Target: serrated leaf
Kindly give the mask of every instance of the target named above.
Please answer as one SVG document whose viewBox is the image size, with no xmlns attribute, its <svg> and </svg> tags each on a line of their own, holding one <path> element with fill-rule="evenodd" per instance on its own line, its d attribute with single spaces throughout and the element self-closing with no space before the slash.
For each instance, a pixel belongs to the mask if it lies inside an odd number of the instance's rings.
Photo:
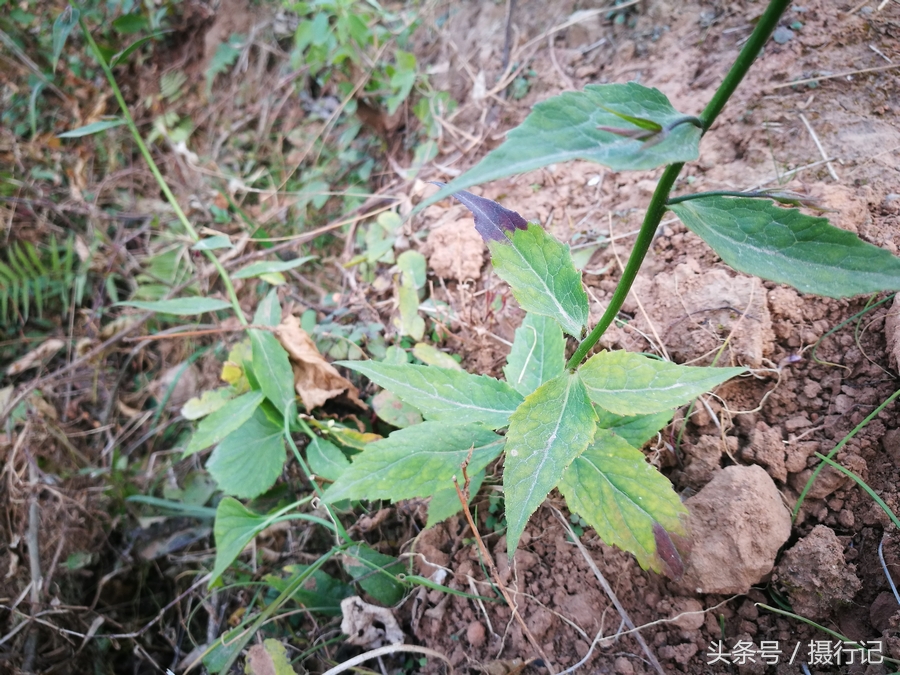
<svg viewBox="0 0 900 675">
<path fill-rule="evenodd" d="M 192 455 L 220 442 L 250 419 L 264 399 L 263 393 L 259 391 L 252 391 L 229 401 L 202 420 L 184 452 L 183 458 Z"/>
<path fill-rule="evenodd" d="M 504 371 L 507 382 L 523 395 L 527 396 L 544 383 L 562 374 L 565 366 L 565 342 L 561 328 L 554 319 L 544 316 L 528 313 L 515 333 L 513 344 Z"/>
<path fill-rule="evenodd" d="M 404 402 L 395 394 L 387 390 L 382 390 L 372 398 L 371 404 L 378 417 L 388 424 L 398 428 L 404 428 L 422 423 L 421 413 L 414 407 Z"/>
<path fill-rule="evenodd" d="M 220 501 L 216 510 L 214 529 L 216 548 L 216 559 L 209 584 L 210 588 L 216 581 L 234 561 L 250 541 L 268 525 L 267 517 L 253 512 L 245 507 L 235 499 L 226 496 Z"/>
<path fill-rule="evenodd" d="M 252 263 L 244 267 L 231 275 L 233 279 L 245 279 L 278 272 L 284 272 L 298 267 L 311 260 L 315 260 L 315 256 L 306 256 L 286 261 L 264 261 Z"/>
<path fill-rule="evenodd" d="M 242 498 L 253 498 L 268 490 L 275 482 L 281 473 L 286 456 L 281 428 L 269 421 L 262 409 L 258 408 L 250 419 L 230 434 L 215 447 L 207 463 L 206 468 L 219 485 L 220 489 L 227 494 Z"/>
<path fill-rule="evenodd" d="M 326 440 L 316 436 L 311 440 L 306 449 L 306 457 L 311 471 L 316 475 L 335 482 L 350 466 L 350 462 L 345 455 L 337 446 Z"/>
<path fill-rule="evenodd" d="M 120 118 L 111 119 L 98 121 L 57 135 L 58 138 L 78 138 L 90 135 L 127 124 L 125 120 Z"/>
<path fill-rule="evenodd" d="M 265 396 L 273 404 L 280 414 L 285 414 L 286 409 L 294 410 L 295 402 L 293 373 L 287 353 L 272 333 L 258 330 L 249 330 L 252 349 L 252 363 L 253 371 Z"/>
<path fill-rule="evenodd" d="M 807 216 L 798 210 L 779 207 L 767 200 L 746 198 L 706 197 L 686 201 L 669 207 L 687 227 L 699 236 L 728 264 L 736 270 L 795 287 L 802 292 L 837 298 L 900 289 L 900 259 L 885 250 L 864 242 L 851 233 L 831 226 L 825 218 Z"/>
<path fill-rule="evenodd" d="M 435 492 L 429 502 L 426 528 L 429 528 L 453 516 L 463 509 L 455 485 Z M 485 469 L 470 475 L 469 494 L 469 504 L 475 498 L 485 478 Z M 460 484 L 463 478 L 459 476 Z"/>
<path fill-rule="evenodd" d="M 590 358 L 577 372 L 584 383 L 591 398 L 596 404 L 610 412 L 621 415 L 651 414 L 672 409 L 687 403 L 729 379 L 745 372 L 745 368 L 720 368 L 683 366 L 624 351 L 608 352 L 604 351 Z"/>
<path fill-rule="evenodd" d="M 394 432 L 386 439 L 367 445 L 361 454 L 355 456 L 351 465 L 325 493 L 325 499 L 330 502 L 346 499 L 388 499 L 395 501 L 416 497 L 425 497 L 452 486 L 454 476 L 462 480 L 461 466 L 471 453 L 467 471 L 474 473 L 483 469 L 501 453 L 504 438 L 479 425 L 461 425 L 436 422 L 424 423 Z"/>
<path fill-rule="evenodd" d="M 573 460 L 581 454 L 592 440 L 596 430 L 596 415 L 583 383 L 577 374 L 566 373 L 545 383 L 526 398 L 523 404 L 512 415 L 507 433 L 503 481 L 506 507 L 508 554 L 512 557 L 529 518 L 559 481 Z"/>
<path fill-rule="evenodd" d="M 634 554 L 642 568 L 666 573 L 677 579 L 683 572 L 683 565 L 673 542 L 682 542 L 687 536 L 686 524 L 688 513 L 667 479 L 646 462 L 643 454 L 610 431 L 600 429 L 593 443 L 568 468 L 558 486 L 570 509 L 579 515 L 592 526 L 603 541 Z"/>
<path fill-rule="evenodd" d="M 478 164 L 431 198 L 422 202 L 421 209 L 458 190 L 507 176 L 519 174 L 552 164 L 578 159 L 596 162 L 617 171 L 650 169 L 673 163 L 695 160 L 699 154 L 700 129 L 692 124 L 682 124 L 674 127 L 660 142 L 651 145 L 597 128 L 603 126 L 620 128 L 629 117 L 643 119 L 646 127 L 655 123 L 665 130 L 684 118 L 660 91 L 632 83 L 622 84 L 589 85 L 581 92 L 566 92 L 537 104 L 523 123 L 508 133 L 506 142 L 490 153 Z"/>
<path fill-rule="evenodd" d="M 58 61 L 68 37 L 73 29 L 78 23 L 80 12 L 69 4 L 59 15 L 53 23 L 52 32 L 52 53 L 50 61 L 51 69 L 55 73 Z"/>
<path fill-rule="evenodd" d="M 130 301 L 114 303 L 118 306 L 134 307 L 143 310 L 180 316 L 187 316 L 223 310 L 231 308 L 231 303 L 214 298 L 196 297 L 184 297 L 158 301 Z"/>
<path fill-rule="evenodd" d="M 555 240 L 539 224 L 530 223 L 527 230 L 516 230 L 512 235 L 510 245 L 497 242 L 488 242 L 495 273 L 510 285 L 514 296 L 525 311 L 554 318 L 567 333 L 577 338 L 582 338 L 588 319 L 588 299 L 581 280 L 581 274 L 577 271 L 571 258 L 569 247 Z"/>
<path fill-rule="evenodd" d="M 614 414 L 598 406 L 594 406 L 598 417 L 598 427 L 612 432 L 634 447 L 639 449 L 671 421 L 673 414 L 672 410 L 667 410 L 647 415 L 623 416 Z"/>
<path fill-rule="evenodd" d="M 481 234 L 488 246 L 496 273 L 509 284 L 517 300 L 526 311 L 555 318 L 570 335 L 580 338 L 585 328 L 588 316 L 588 300 L 582 285 L 580 273 L 576 270 L 568 247 L 554 239 L 538 224 L 528 223 L 519 214 L 500 205 L 496 202 L 464 191 L 459 191 L 453 195 L 473 213 L 476 230 Z"/>
<path fill-rule="evenodd" d="M 348 549 L 343 558 L 344 567 L 348 574 L 355 579 L 364 590 L 375 599 L 384 605 L 390 606 L 399 602 L 403 597 L 405 590 L 404 586 L 395 579 L 396 575 L 406 572 L 403 563 L 390 556 L 382 554 L 374 550 L 366 544 L 359 544 Z"/>
<path fill-rule="evenodd" d="M 523 400 L 522 396 L 506 383 L 487 376 L 470 374 L 466 372 L 428 366 L 367 361 L 363 362 L 344 361 L 335 363 L 361 373 L 380 386 L 392 392 L 420 411 L 426 419 L 457 424 L 480 423 L 493 429 L 508 425 L 509 418 Z"/>
</svg>

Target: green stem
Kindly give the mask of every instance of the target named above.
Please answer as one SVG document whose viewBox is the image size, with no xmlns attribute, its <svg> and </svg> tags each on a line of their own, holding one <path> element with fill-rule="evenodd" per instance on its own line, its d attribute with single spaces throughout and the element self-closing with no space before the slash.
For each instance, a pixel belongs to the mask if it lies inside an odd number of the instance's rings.
<svg viewBox="0 0 900 675">
<path fill-rule="evenodd" d="M 178 219 L 191 239 L 196 243 L 201 238 L 188 219 L 165 180 L 146 145 L 126 103 L 111 69 L 83 20 L 79 16 L 79 24 L 94 56 L 104 73 L 122 112 L 123 117 L 139 150 L 161 190 L 172 207 Z M 243 326 L 249 324 L 241 308 L 232 282 L 222 264 L 211 251 L 203 251 L 206 256 L 214 266 L 222 279 L 234 311 Z"/>
<path fill-rule="evenodd" d="M 630 256 L 623 271 L 622 276 L 603 315 L 592 331 L 579 346 L 566 365 L 571 370 L 578 366 L 613 322 L 629 292 L 649 248 L 666 208 L 666 201 L 673 185 L 683 167 L 683 163 L 667 166 L 655 190 Z"/>
<path fill-rule="evenodd" d="M 771 0 L 768 6 L 721 84 L 704 110 L 700 117 L 704 122 L 704 132 L 709 130 L 713 123 L 737 88 L 744 77 L 765 45 L 782 15 L 791 3 L 791 0 Z"/>
<path fill-rule="evenodd" d="M 598 323 L 577 349 L 566 365 L 569 370 L 575 369 L 593 348 L 616 317 L 629 292 L 665 212 L 670 192 L 684 164 L 680 163 L 667 166 L 655 190 L 636 241 L 621 278 L 606 310 Z M 700 117 L 703 123 L 703 134 L 709 129 L 750 68 L 792 0 L 771 0 L 750 37 Z"/>
</svg>

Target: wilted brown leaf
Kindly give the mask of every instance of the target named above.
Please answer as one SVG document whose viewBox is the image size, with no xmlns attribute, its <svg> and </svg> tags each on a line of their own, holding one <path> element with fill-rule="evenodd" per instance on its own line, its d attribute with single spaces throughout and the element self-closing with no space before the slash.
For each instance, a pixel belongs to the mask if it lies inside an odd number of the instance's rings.
<svg viewBox="0 0 900 675">
<path fill-rule="evenodd" d="M 276 329 L 275 334 L 281 344 L 289 354 L 294 374 L 295 388 L 308 412 L 322 405 L 327 401 L 343 395 L 353 403 L 365 409 L 366 405 L 359 397 L 358 389 L 338 372 L 335 368 L 322 357 L 311 338 L 300 326 L 299 318 L 293 316 L 287 316 Z"/>
<path fill-rule="evenodd" d="M 54 355 L 65 346 L 65 341 L 56 338 L 52 338 L 45 341 L 36 348 L 30 351 L 9 366 L 6 374 L 11 376 L 40 365 Z"/>
</svg>

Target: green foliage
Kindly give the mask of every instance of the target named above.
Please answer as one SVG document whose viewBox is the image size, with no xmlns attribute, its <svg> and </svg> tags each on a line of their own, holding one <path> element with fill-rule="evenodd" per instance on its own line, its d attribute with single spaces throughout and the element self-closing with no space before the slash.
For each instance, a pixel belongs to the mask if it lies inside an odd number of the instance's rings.
<svg viewBox="0 0 900 675">
<path fill-rule="evenodd" d="M 231 307 L 230 303 L 213 298 L 197 297 L 186 297 L 155 301 L 124 301 L 116 304 L 122 306 L 133 307 L 143 310 L 179 316 L 190 316 L 227 309 Z"/>
<path fill-rule="evenodd" d="M 565 344 L 562 332 L 558 323 L 549 317 L 527 313 L 525 318 L 515 334 L 515 339 L 504 370 L 505 379 L 523 396 L 527 396 L 544 383 L 562 374 L 565 364 L 564 354 Z"/>
<path fill-rule="evenodd" d="M 900 289 L 900 259 L 885 250 L 864 242 L 851 233 L 831 226 L 825 218 L 807 216 L 796 209 L 781 208 L 763 199 L 710 196 L 673 204 L 670 208 L 687 226 L 713 248 L 722 259 L 737 270 L 793 286 L 802 292 L 836 298 Z"/>
<path fill-rule="evenodd" d="M 635 83 L 622 84 L 588 85 L 583 92 L 567 92 L 536 104 L 524 122 L 508 133 L 506 142 L 486 156 L 480 163 L 452 182 L 422 206 L 452 193 L 483 182 L 529 171 L 556 163 L 579 159 L 597 162 L 616 171 L 650 169 L 671 163 L 695 160 L 699 155 L 700 129 L 696 126 L 697 120 L 677 112 L 662 93 Z"/>
<path fill-rule="evenodd" d="M 5 327 L 19 319 L 26 322 L 33 313 L 39 317 L 52 305 L 61 305 L 64 312 L 68 312 L 72 300 L 77 305 L 81 303 L 87 279 L 87 268 L 81 264 L 75 251 L 75 240 L 72 236 L 60 245 L 54 236 L 46 247 L 39 248 L 27 241 L 13 243 L 6 247 L 5 255 L 0 254 L 0 327 Z"/>
</svg>

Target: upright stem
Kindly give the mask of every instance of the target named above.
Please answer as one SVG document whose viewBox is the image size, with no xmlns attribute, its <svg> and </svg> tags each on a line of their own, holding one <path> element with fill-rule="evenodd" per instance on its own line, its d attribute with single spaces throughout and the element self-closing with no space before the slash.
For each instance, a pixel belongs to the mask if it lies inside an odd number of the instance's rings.
<svg viewBox="0 0 900 675">
<path fill-rule="evenodd" d="M 180 206 L 157 166 L 132 117 L 112 71 L 103 55 L 90 33 L 83 19 L 79 18 L 79 23 L 83 33 L 94 55 L 105 75 L 122 112 L 123 117 L 141 153 L 157 183 L 190 238 L 196 243 L 201 238 Z M 234 311 L 241 323 L 246 326 L 248 322 L 240 306 L 232 281 L 221 263 L 212 251 L 203 252 L 217 270 L 224 284 Z"/>
<path fill-rule="evenodd" d="M 684 164 L 680 163 L 667 166 L 655 190 L 630 256 L 608 306 L 601 319 L 568 361 L 567 368 L 575 369 L 593 348 L 616 317 L 629 292 L 664 214 L 670 192 Z M 700 117 L 703 123 L 702 134 L 709 129 L 750 68 L 792 0 L 771 0 L 750 37 Z"/>
</svg>

